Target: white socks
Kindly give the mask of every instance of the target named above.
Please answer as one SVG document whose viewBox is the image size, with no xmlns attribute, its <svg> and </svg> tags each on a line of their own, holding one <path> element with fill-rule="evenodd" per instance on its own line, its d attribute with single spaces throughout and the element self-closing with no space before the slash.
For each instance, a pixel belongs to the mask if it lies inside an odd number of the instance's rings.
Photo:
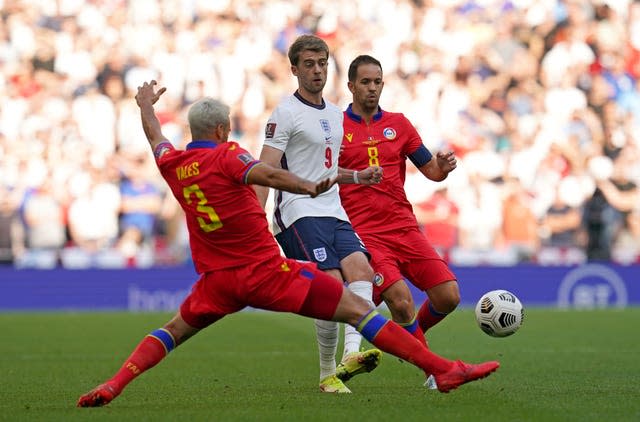
<svg viewBox="0 0 640 422">
<path fill-rule="evenodd" d="M 335 374 L 336 370 L 336 366 L 335 357 L 337 349 L 338 341 L 339 326 L 337 322 L 321 320 L 315 320 L 317 341 L 318 345 L 320 362 L 320 381 L 328 376 Z"/>
<path fill-rule="evenodd" d="M 343 358 L 347 355 L 354 352 L 359 352 L 362 339 L 361 335 L 355 328 L 348 324 L 344 324 L 345 328 L 345 337 L 343 354 Z M 367 301 L 372 309 L 375 307 L 372 301 L 372 296 L 373 286 L 371 282 L 367 281 L 355 281 L 348 285 L 349 290 Z"/>
</svg>

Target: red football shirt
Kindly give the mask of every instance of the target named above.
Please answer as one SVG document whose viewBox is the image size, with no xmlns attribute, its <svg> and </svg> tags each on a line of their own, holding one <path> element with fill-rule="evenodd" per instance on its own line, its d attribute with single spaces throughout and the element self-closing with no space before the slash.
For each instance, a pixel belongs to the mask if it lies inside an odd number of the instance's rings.
<svg viewBox="0 0 640 422">
<path fill-rule="evenodd" d="M 357 233 L 361 235 L 393 232 L 399 229 L 417 225 L 412 207 L 406 196 L 404 187 L 407 156 L 417 150 L 422 144 L 422 140 L 414 127 L 402 113 L 393 113 L 380 110 L 373 118 L 369 125 L 357 115 L 351 112 L 351 106 L 344 113 L 344 123 L 343 148 L 339 160 L 339 167 L 357 170 L 362 170 L 370 166 L 377 165 L 382 167 L 384 172 L 382 182 L 376 185 L 340 184 L 341 201 Z"/>
<path fill-rule="evenodd" d="M 269 231 L 265 213 L 259 204 L 254 189 L 245 183 L 249 171 L 260 162 L 254 159 L 251 154 L 234 142 L 229 142 L 218 144 L 207 141 L 193 141 L 187 145 L 186 150 L 176 150 L 169 144 L 164 143 L 157 147 L 155 153 L 160 171 L 185 213 L 190 240 L 191 252 L 197 273 L 242 266 L 258 261 L 280 256 L 280 251 L 273 237 Z"/>
</svg>

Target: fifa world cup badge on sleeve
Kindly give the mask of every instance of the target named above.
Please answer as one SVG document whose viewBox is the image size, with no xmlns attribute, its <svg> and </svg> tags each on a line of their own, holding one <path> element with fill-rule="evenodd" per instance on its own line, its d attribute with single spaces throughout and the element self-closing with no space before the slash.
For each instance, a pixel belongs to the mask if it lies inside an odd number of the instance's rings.
<svg viewBox="0 0 640 422">
<path fill-rule="evenodd" d="M 265 137 L 269 139 L 274 137 L 275 132 L 277 124 L 275 123 L 267 123 L 265 129 Z"/>
</svg>

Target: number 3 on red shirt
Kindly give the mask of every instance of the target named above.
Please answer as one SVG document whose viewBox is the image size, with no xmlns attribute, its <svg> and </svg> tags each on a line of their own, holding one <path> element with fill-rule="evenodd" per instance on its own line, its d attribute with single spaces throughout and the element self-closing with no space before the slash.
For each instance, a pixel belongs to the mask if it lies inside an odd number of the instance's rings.
<svg viewBox="0 0 640 422">
<path fill-rule="evenodd" d="M 197 184 L 194 184 L 183 188 L 183 193 L 186 203 L 190 205 L 192 202 L 192 194 L 194 194 L 198 199 L 197 211 L 207 215 L 208 220 L 200 216 L 197 217 L 201 229 L 205 232 L 210 232 L 221 228 L 223 225 L 213 207 L 207 205 L 208 201 L 201 189 Z"/>
</svg>

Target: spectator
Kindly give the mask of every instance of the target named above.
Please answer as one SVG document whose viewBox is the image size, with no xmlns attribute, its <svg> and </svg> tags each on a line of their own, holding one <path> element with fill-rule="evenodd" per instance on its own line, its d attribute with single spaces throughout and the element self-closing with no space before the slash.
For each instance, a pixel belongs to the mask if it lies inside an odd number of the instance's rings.
<svg viewBox="0 0 640 422">
<path fill-rule="evenodd" d="M 124 176 L 120 186 L 121 203 L 120 212 L 120 222 L 121 234 L 116 247 L 129 259 L 133 259 L 140 250 L 151 242 L 156 222 L 156 217 L 160 211 L 162 202 L 162 196 L 160 191 L 148 178 L 145 172 L 148 162 L 144 156 L 137 156 L 128 158 L 128 164 L 124 169 Z"/>
<path fill-rule="evenodd" d="M 0 25 L 0 132 L 5 138 L 0 147 L 0 184 L 19 195 L 26 187 L 16 184 L 18 163 L 43 162 L 53 181 L 63 216 L 70 203 L 71 176 L 89 166 L 101 168 L 111 161 L 122 167 L 127 160 L 120 150 L 147 152 L 132 91 L 144 79 L 159 78 L 176 89 L 158 105 L 163 128 L 172 140 L 183 139 L 182 106 L 204 95 L 223 97 L 232 104 L 240 143 L 255 154 L 262 137 L 262 124 L 284 94 L 294 92 L 296 86 L 286 70 L 282 46 L 301 33 L 315 33 L 325 39 L 331 48 L 330 77 L 325 88 L 326 98 L 344 108 L 349 96 L 344 82 L 348 60 L 364 51 L 382 59 L 388 87 L 381 100 L 391 109 L 405 109 L 429 149 L 455 149 L 463 179 L 468 155 L 496 153 L 502 164 L 498 175 L 505 180 L 517 178 L 525 191 L 530 192 L 533 215 L 550 226 L 560 208 L 551 207 L 560 184 L 568 175 L 577 177 L 583 187 L 596 182 L 584 168 L 589 158 L 605 156 L 615 160 L 627 145 L 640 146 L 640 93 L 637 81 L 640 73 L 640 7 L 636 1 L 598 2 L 550 0 L 545 2 L 488 0 L 482 2 L 379 0 L 373 9 L 364 1 L 327 0 L 323 3 L 233 0 L 222 2 L 190 2 L 187 6 L 178 0 L 149 0 L 145 2 L 7 2 Z M 453 250 L 470 252 L 483 237 L 484 248 L 495 249 L 500 238 L 470 224 L 470 193 L 464 180 L 446 192 L 460 212 L 455 228 L 459 235 Z M 599 188 L 593 198 L 569 206 L 572 225 L 574 210 L 586 210 L 590 216 L 569 238 L 588 228 L 605 227 L 608 214 L 598 210 L 602 192 Z M 478 205 L 496 200 L 497 214 L 490 216 L 492 231 L 500 230 L 504 205 L 499 186 L 488 180 L 475 182 Z M 634 210 L 622 217 L 624 229 L 610 234 L 600 248 L 609 248 L 630 236 Z M 180 231 L 155 229 L 148 234 L 147 240 L 163 239 Z M 557 241 L 552 235 L 536 239 L 544 248 Z M 169 207 L 155 207 L 153 219 L 163 218 Z M 71 234 L 71 221 L 62 219 L 62 227 Z M 160 185 L 156 174 L 146 181 Z M 561 175 L 555 174 L 559 163 L 565 166 Z M 630 181 L 640 183 L 637 173 Z"/>
<path fill-rule="evenodd" d="M 519 261 L 530 261 L 538 249 L 538 225 L 536 217 L 533 211 L 531 195 L 525 190 L 517 179 L 506 180 L 503 190 L 502 213 L 503 217 L 500 240 L 503 247 L 514 252 L 517 256 Z"/>
<path fill-rule="evenodd" d="M 18 202 L 15 194 L 0 185 L 0 265 L 12 265 L 22 254 L 24 250 L 24 234 L 19 221 L 19 217 Z"/>
<path fill-rule="evenodd" d="M 458 221 L 459 210 L 457 206 L 449 197 L 446 186 L 436 190 L 428 199 L 416 204 L 414 211 L 419 224 L 436 250 L 446 257 L 449 250 L 458 244 Z"/>
<path fill-rule="evenodd" d="M 22 208 L 26 234 L 26 244 L 29 249 L 29 253 L 26 257 L 27 262 L 32 262 L 37 266 L 48 267 L 55 266 L 58 259 L 58 252 L 66 242 L 66 229 L 63 202 L 56 193 L 51 179 L 45 174 L 43 179 L 33 188 L 26 193 Z"/>
</svg>

